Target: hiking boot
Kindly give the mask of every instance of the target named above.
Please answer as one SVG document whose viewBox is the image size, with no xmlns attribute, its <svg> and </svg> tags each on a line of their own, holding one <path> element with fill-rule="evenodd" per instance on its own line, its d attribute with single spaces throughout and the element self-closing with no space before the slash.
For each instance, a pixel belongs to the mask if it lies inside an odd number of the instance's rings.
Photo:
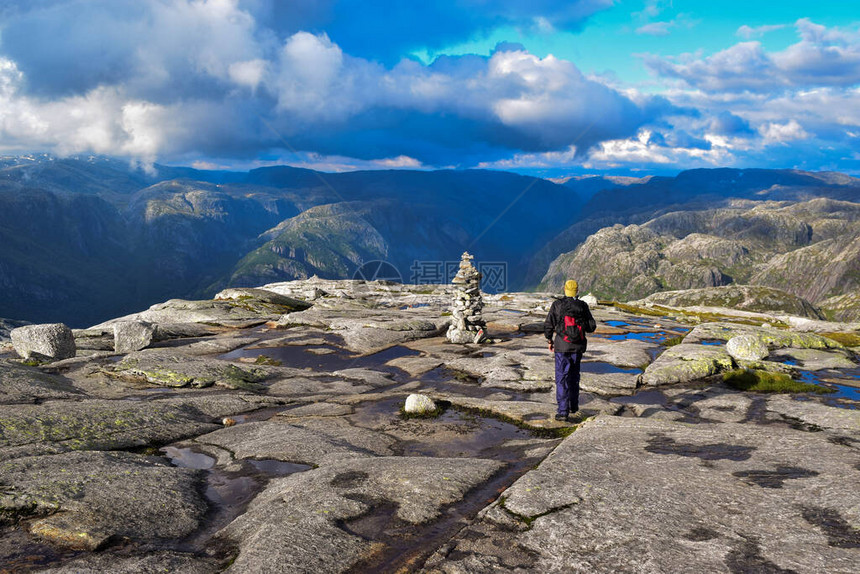
<svg viewBox="0 0 860 574">
<path fill-rule="evenodd" d="M 564 414 L 556 414 L 555 416 L 555 420 L 558 421 L 562 421 L 569 422 L 569 418 L 568 415 Z"/>
</svg>

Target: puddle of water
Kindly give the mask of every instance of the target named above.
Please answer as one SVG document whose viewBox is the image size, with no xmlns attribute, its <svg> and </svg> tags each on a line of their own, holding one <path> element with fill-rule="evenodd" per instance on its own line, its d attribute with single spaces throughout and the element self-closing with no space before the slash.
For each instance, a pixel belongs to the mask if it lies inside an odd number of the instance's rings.
<svg viewBox="0 0 860 574">
<path fill-rule="evenodd" d="M 637 368 L 622 368 L 606 362 L 598 361 L 583 361 L 580 367 L 580 371 L 584 373 L 597 374 L 630 374 L 634 375 L 642 373 L 642 370 Z"/>
<path fill-rule="evenodd" d="M 499 312 L 504 312 L 519 315 L 519 316 L 528 314 L 528 312 L 526 311 L 514 310 L 516 309 L 501 308 L 503 309 L 499 309 Z"/>
<path fill-rule="evenodd" d="M 700 341 L 699 340 L 699 344 L 709 346 L 722 346 L 726 344 L 726 341 L 721 340 L 717 339 L 704 339 Z"/>
<path fill-rule="evenodd" d="M 431 304 L 429 303 L 413 303 L 415 304 L 410 304 L 404 305 L 399 307 L 399 310 L 406 310 L 412 308 L 422 308 L 431 306 Z"/>
<path fill-rule="evenodd" d="M 799 378 L 802 382 L 831 388 L 837 392 L 821 396 L 824 402 L 832 406 L 851 409 L 857 409 L 860 405 L 860 389 L 856 386 L 860 380 L 857 375 L 860 374 L 860 370 L 855 369 L 844 371 L 833 370 L 811 371 L 799 371 Z"/>
<path fill-rule="evenodd" d="M 656 332 L 654 331 L 643 331 L 639 332 L 629 332 L 620 334 L 606 335 L 591 335 L 599 338 L 612 341 L 617 341 L 636 340 L 650 343 L 661 344 L 665 342 L 669 338 L 675 335 L 671 335 L 663 331 Z"/>
<path fill-rule="evenodd" d="M 507 465 L 485 483 L 466 494 L 462 501 L 442 508 L 440 516 L 431 523 L 416 526 L 396 518 L 397 507 L 393 505 L 379 505 L 366 515 L 343 525 L 344 530 L 384 545 L 377 552 L 347 571 L 354 573 L 402 572 L 412 571 L 440 546 L 472 519 L 478 512 L 497 499 L 501 493 L 536 464 L 539 459 L 524 457 L 524 447 L 502 447 L 506 441 L 533 437 L 530 433 L 507 423 L 467 413 L 462 413 L 449 409 L 441 417 L 434 419 L 413 419 L 400 423 L 407 429 L 412 428 L 416 437 L 403 445 L 403 456 L 479 457 L 503 461 Z M 438 437 L 445 427 L 462 426 L 466 433 L 459 439 L 451 440 L 448 436 Z M 557 444 L 559 439 L 547 440 L 547 444 Z M 423 435 L 420 427 L 427 427 Z"/>
<path fill-rule="evenodd" d="M 204 470 L 210 469 L 214 467 L 216 459 L 206 454 L 196 452 L 188 448 L 180 448 L 168 446 L 160 449 L 171 462 L 176 467 Z"/>
<path fill-rule="evenodd" d="M 419 355 L 421 352 L 399 345 L 394 346 L 370 355 L 360 356 L 350 354 L 344 349 L 329 345 L 318 346 L 292 346 L 270 347 L 263 349 L 252 349 L 245 347 L 220 356 L 221 359 L 234 361 L 243 358 L 255 358 L 263 355 L 279 362 L 284 366 L 298 368 L 309 368 L 315 371 L 330 372 L 350 368 L 365 368 L 386 369 L 385 363 L 396 358 Z"/>
<path fill-rule="evenodd" d="M 83 554 L 83 551 L 65 549 L 48 543 L 34 537 L 20 527 L 8 527 L 0 528 L 0 574 L 39 571 L 46 567 L 56 567 L 63 563 Z"/>
<path fill-rule="evenodd" d="M 249 459 L 238 461 L 242 469 L 231 473 L 215 466 L 215 459 L 210 456 L 195 452 L 188 448 L 166 447 L 161 449 L 175 466 L 196 469 L 205 471 L 205 487 L 204 494 L 209 504 L 209 511 L 203 527 L 180 543 L 179 550 L 201 551 L 215 534 L 245 512 L 247 506 L 263 489 L 270 479 L 308 470 L 311 466 L 270 459 L 253 460 Z"/>
<path fill-rule="evenodd" d="M 615 320 L 609 320 L 604 322 L 607 325 L 614 327 L 625 327 L 630 326 L 630 323 L 626 322 L 627 321 Z"/>
</svg>

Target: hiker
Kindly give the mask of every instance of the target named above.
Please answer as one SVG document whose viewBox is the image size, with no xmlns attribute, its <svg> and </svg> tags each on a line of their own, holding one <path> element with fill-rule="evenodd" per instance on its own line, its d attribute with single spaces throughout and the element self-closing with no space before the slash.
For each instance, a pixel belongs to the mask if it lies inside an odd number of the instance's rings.
<svg viewBox="0 0 860 574">
<path fill-rule="evenodd" d="M 545 320 L 544 333 L 548 343 L 549 350 L 555 352 L 555 366 L 556 396 L 558 408 L 555 420 L 571 422 L 570 415 L 575 414 L 579 407 L 580 363 L 587 346 L 586 333 L 595 332 L 596 323 L 586 303 L 577 298 L 578 284 L 576 280 L 567 280 L 564 286 L 565 297 L 554 301 Z"/>
</svg>

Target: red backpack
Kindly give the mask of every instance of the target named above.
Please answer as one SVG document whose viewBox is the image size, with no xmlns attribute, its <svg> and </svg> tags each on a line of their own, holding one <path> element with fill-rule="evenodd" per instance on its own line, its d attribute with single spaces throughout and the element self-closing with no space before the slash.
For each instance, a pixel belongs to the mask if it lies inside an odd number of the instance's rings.
<svg viewBox="0 0 860 574">
<path fill-rule="evenodd" d="M 562 309 L 563 313 L 563 322 L 557 324 L 557 331 L 564 341 L 571 344 L 579 344 L 585 341 L 585 333 L 582 325 L 578 317 L 578 306 L 572 303 L 566 302 Z"/>
</svg>

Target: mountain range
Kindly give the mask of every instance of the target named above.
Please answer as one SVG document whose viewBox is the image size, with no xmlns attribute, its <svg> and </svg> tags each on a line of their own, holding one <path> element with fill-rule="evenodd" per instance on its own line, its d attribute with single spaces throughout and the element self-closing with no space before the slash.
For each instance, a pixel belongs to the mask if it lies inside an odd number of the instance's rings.
<svg viewBox="0 0 860 574">
<path fill-rule="evenodd" d="M 582 202 L 571 189 L 539 178 L 495 171 L 373 171 L 330 173 L 281 166 L 236 173 L 156 166 L 147 171 L 104 157 L 58 159 L 47 156 L 0 158 L 0 317 L 36 321 L 62 321 L 81 327 L 173 297 L 207 297 L 225 287 L 306 277 L 349 278 L 368 261 L 383 260 L 390 263 L 404 281 L 416 281 L 415 269 L 457 263 L 463 250 L 473 251 L 481 260 L 505 264 L 508 281 L 503 288 L 521 288 L 530 256 L 573 221 Z"/>
<path fill-rule="evenodd" d="M 558 289 L 565 276 L 578 277 L 582 286 L 603 298 L 634 298 L 665 290 L 749 282 L 785 289 L 817 304 L 842 296 L 838 306 L 852 308 L 857 287 L 859 180 L 842 174 L 775 170 L 692 170 L 670 177 L 579 176 L 552 181 L 505 172 L 480 170 L 450 171 L 385 170 L 331 173 L 281 166 L 234 172 L 153 165 L 145 169 L 105 157 L 58 158 L 36 155 L 0 158 L 0 317 L 38 322 L 61 321 L 79 327 L 141 309 L 168 298 L 205 298 L 227 286 L 250 286 L 317 275 L 326 279 L 362 276 L 363 264 L 387 261 L 390 278 L 416 283 L 445 281 L 464 250 L 503 273 L 494 282 L 495 289 Z M 826 269 L 826 280 L 817 279 L 817 269 Z"/>
</svg>

